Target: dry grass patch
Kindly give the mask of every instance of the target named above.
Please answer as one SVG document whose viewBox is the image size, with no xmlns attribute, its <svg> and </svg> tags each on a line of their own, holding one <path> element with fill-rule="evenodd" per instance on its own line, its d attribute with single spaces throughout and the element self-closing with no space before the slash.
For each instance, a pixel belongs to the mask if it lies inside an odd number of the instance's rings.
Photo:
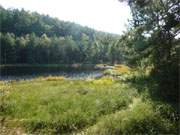
<svg viewBox="0 0 180 135">
<path fill-rule="evenodd" d="M 48 81 L 59 81 L 67 79 L 63 76 L 49 76 L 44 78 L 43 79 L 43 80 Z"/>
<path fill-rule="evenodd" d="M 131 69 L 127 66 L 119 64 L 115 65 L 115 68 L 114 69 L 120 73 L 126 73 L 130 72 Z"/>
</svg>

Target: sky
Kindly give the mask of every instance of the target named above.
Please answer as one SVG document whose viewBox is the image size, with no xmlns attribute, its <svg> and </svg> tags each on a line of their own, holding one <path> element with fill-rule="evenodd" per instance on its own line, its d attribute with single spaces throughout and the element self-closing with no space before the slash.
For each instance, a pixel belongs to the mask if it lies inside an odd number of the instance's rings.
<svg viewBox="0 0 180 135">
<path fill-rule="evenodd" d="M 41 14 L 47 14 L 50 16 L 59 18 L 61 20 L 74 22 L 79 24 L 93 28 L 97 30 L 113 33 L 118 34 L 122 34 L 123 31 L 126 30 L 126 26 L 128 23 L 128 19 L 131 19 L 130 9 L 128 5 L 124 2 L 122 3 L 117 0 L 0 0 L 0 5 L 7 9 L 8 8 L 16 8 L 20 9 L 24 8 L 26 10 L 31 11 L 35 11 Z"/>
</svg>

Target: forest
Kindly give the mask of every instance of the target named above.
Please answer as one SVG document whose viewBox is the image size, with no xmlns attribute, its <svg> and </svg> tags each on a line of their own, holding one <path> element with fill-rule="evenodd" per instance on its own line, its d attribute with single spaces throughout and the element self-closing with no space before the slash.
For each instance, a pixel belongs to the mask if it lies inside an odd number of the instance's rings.
<svg viewBox="0 0 180 135">
<path fill-rule="evenodd" d="M 126 2 L 131 9 L 132 19 L 129 20 L 127 30 L 120 35 L 100 31 L 71 22 L 59 20 L 50 16 L 24 10 L 12 9 L 6 9 L 0 6 L 0 71 L 0 128 L 3 134 L 21 134 L 25 133 L 36 134 L 61 134 L 84 135 L 110 135 L 133 134 L 167 134 L 178 135 L 180 128 L 179 120 L 180 116 L 179 111 L 179 73 L 180 31 L 180 4 L 178 0 L 119 0 L 119 2 Z M 17 76 L 13 77 L 13 72 L 17 71 L 22 73 L 27 72 L 26 68 L 31 70 L 30 76 Z M 83 77 L 77 77 L 74 73 L 77 69 L 77 74 L 82 73 Z M 37 72 L 46 70 L 47 74 L 37 74 Z M 66 73 L 67 67 L 72 73 Z M 55 67 L 56 73 L 51 74 Z"/>
<path fill-rule="evenodd" d="M 1 9 L 1 26 L 3 26 L 1 29 L 1 34 L 0 38 L 1 42 L 1 64 L 61 64 L 84 63 L 105 63 L 118 61 L 122 58 L 118 55 L 120 50 L 116 47 L 115 43 L 118 39 L 118 36 L 103 32 L 96 31 L 92 29 L 87 27 L 83 27 L 77 24 L 68 22 L 60 21 L 58 19 L 36 13 L 32 13 L 22 10 L 21 11 L 14 9 L 5 10 L 2 6 Z"/>
</svg>

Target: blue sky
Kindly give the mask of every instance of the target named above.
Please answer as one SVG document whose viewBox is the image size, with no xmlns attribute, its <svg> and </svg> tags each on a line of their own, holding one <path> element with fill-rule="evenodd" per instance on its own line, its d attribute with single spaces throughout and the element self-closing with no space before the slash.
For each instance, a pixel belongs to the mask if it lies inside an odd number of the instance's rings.
<svg viewBox="0 0 180 135">
<path fill-rule="evenodd" d="M 0 3 L 3 7 L 8 8 L 16 8 L 20 9 L 23 8 L 26 10 L 32 11 L 36 11 L 39 13 L 43 14 L 47 14 L 53 17 L 57 17 L 61 20 L 69 21 L 73 22 L 99 30 L 117 34 L 121 34 L 126 28 L 125 24 L 128 24 L 128 19 L 131 19 L 130 9 L 128 5 L 125 3 L 121 3 L 117 0 L 0 0 Z"/>
</svg>

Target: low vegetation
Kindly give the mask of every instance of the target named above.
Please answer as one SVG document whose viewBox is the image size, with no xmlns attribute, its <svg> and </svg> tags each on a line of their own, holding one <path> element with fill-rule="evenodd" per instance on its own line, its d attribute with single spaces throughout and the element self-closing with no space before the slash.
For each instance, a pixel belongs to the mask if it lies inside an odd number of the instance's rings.
<svg viewBox="0 0 180 135">
<path fill-rule="evenodd" d="M 66 78 L 62 76 L 49 76 L 47 77 L 41 78 L 42 80 L 51 81 L 55 81 L 64 80 Z"/>
<path fill-rule="evenodd" d="M 175 134 L 179 133 L 175 130 L 176 126 L 167 119 L 163 118 L 159 112 L 154 110 L 151 102 L 143 102 L 139 99 L 135 97 L 132 104 L 130 104 L 128 109 L 122 110 L 102 118 L 98 121 L 98 123 L 88 129 L 87 130 L 87 134 L 91 135 L 94 134 L 99 135 L 97 134 L 105 135 L 112 134 L 110 135 L 121 134 L 161 134 Z"/>
<path fill-rule="evenodd" d="M 115 64 L 117 65 L 113 66 L 109 69 L 104 70 L 103 74 L 104 72 L 104 75 L 117 76 L 122 76 L 123 74 L 127 74 L 131 73 L 131 69 L 127 66 L 119 64 Z"/>
<path fill-rule="evenodd" d="M 124 79 L 114 78 L 111 76 L 98 79 L 74 80 L 65 79 L 64 77 L 54 77 L 38 78 L 27 81 L 21 81 L 1 82 L 1 103 L 0 116 L 2 125 L 9 128 L 16 127 L 22 131 L 27 133 L 52 134 L 62 133 L 65 134 L 100 134 L 104 135 L 111 134 L 137 133 L 162 134 L 166 133 L 170 134 L 174 134 L 178 133 L 178 116 L 176 112 L 172 107 L 165 104 L 165 103 L 153 101 L 150 95 L 145 88 L 141 87 L 141 93 L 137 86 L 136 88 L 130 80 L 136 76 L 137 77 L 137 73 L 130 76 L 130 74 L 124 74 Z M 152 81 L 150 85 L 153 85 Z M 18 124 L 12 124 L 13 122 Z M 162 109 L 167 108 L 169 109 Z"/>
</svg>

